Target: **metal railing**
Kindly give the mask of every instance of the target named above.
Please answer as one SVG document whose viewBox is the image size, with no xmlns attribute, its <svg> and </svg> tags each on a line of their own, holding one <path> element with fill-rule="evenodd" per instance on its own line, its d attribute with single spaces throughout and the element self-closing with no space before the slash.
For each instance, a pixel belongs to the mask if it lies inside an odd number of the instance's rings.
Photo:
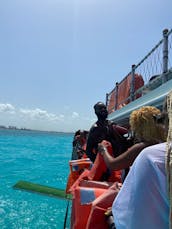
<svg viewBox="0 0 172 229">
<path fill-rule="evenodd" d="M 111 113 L 132 101 L 147 93 L 147 92 L 156 88 L 162 84 L 169 80 L 167 72 L 172 71 L 172 28 L 169 32 L 166 28 L 163 32 L 163 38 L 158 43 L 137 65 L 132 65 L 131 70 L 123 79 L 119 84 L 117 81 L 115 88 L 111 92 L 106 94 L 106 103 L 109 113 Z M 122 85 L 126 85 L 125 92 L 119 91 L 120 87 L 125 87 Z M 143 79 L 143 83 L 138 84 L 138 77 Z M 124 93 L 126 94 L 124 97 Z M 123 95 L 120 94 L 123 93 Z"/>
</svg>

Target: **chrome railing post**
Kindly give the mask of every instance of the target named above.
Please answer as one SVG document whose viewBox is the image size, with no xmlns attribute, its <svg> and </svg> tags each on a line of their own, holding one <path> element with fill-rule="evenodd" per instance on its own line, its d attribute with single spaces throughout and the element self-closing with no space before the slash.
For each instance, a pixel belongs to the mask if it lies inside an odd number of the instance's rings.
<svg viewBox="0 0 172 229">
<path fill-rule="evenodd" d="M 106 104 L 105 102 L 106 106 L 107 108 L 108 106 L 108 98 L 109 94 L 107 92 L 106 95 Z"/>
<path fill-rule="evenodd" d="M 134 95 L 135 81 L 135 65 L 132 65 L 131 78 L 130 93 L 131 102 L 132 101 L 134 101 L 135 97 L 134 99 L 135 96 Z"/>
<path fill-rule="evenodd" d="M 115 105 L 114 109 L 117 110 L 118 106 L 118 82 L 116 82 L 115 93 Z"/>
<path fill-rule="evenodd" d="M 166 83 L 166 75 L 163 73 L 166 73 L 168 70 L 168 29 L 164 29 L 163 32 L 163 71 L 162 73 L 164 74 L 162 79 L 164 83 L 165 81 Z"/>
</svg>

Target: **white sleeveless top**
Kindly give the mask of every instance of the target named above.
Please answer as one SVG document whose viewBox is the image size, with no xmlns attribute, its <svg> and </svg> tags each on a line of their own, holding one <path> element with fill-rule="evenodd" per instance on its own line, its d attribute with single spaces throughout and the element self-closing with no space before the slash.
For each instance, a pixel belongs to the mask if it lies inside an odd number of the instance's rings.
<svg viewBox="0 0 172 229">
<path fill-rule="evenodd" d="M 132 166 L 129 173 L 126 178 L 122 187 L 113 204 L 112 209 L 113 214 L 116 228 L 119 229 L 169 229 L 169 201 L 167 193 L 167 180 L 165 167 L 165 163 L 166 143 L 162 143 L 160 144 L 154 145 L 146 148 L 139 154 Z"/>
</svg>

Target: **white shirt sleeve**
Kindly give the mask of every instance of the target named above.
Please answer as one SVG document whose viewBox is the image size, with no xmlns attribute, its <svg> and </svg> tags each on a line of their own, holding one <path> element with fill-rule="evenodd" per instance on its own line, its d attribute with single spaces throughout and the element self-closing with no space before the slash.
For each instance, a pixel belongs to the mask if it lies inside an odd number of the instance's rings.
<svg viewBox="0 0 172 229">
<path fill-rule="evenodd" d="M 138 156 L 132 166 L 128 175 L 127 176 L 121 189 L 113 203 L 112 210 L 114 218 L 116 228 L 119 229 L 168 229 L 169 225 L 168 219 L 169 215 L 169 202 L 167 194 L 167 186 L 165 166 L 165 159 L 166 143 L 161 143 L 163 144 L 159 144 L 145 148 Z"/>
</svg>

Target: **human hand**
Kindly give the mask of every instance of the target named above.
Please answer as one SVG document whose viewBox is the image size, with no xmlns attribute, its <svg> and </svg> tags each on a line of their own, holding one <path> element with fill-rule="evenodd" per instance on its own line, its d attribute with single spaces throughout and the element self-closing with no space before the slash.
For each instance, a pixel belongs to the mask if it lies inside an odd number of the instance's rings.
<svg viewBox="0 0 172 229">
<path fill-rule="evenodd" d="M 107 148 L 107 147 L 111 146 L 111 143 L 109 141 L 105 140 L 104 139 L 101 143 L 103 146 Z"/>
<path fill-rule="evenodd" d="M 102 143 L 99 143 L 98 146 L 98 151 L 101 155 L 105 154 L 103 153 L 106 152 L 107 149 L 106 148 Z"/>
</svg>

